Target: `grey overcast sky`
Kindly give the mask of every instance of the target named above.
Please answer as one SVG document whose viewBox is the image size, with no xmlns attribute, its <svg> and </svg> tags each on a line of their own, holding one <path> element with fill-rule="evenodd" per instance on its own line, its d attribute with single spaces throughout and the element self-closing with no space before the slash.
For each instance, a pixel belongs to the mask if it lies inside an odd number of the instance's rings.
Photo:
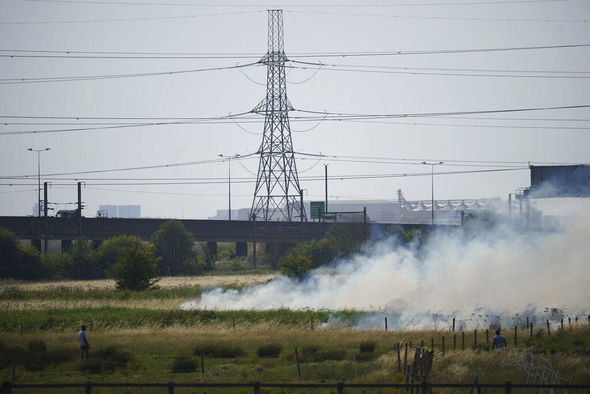
<svg viewBox="0 0 590 394">
<path fill-rule="evenodd" d="M 41 178 L 50 182 L 49 198 L 59 209 L 74 208 L 66 203 L 76 202 L 76 180 L 84 181 L 85 216 L 94 216 L 100 204 L 139 204 L 145 217 L 206 218 L 227 207 L 228 163 L 217 156 L 255 153 L 261 142 L 262 120 L 211 121 L 178 119 L 223 117 L 251 110 L 265 95 L 265 67 L 258 65 L 220 70 L 174 73 L 169 72 L 236 66 L 255 62 L 266 53 L 267 8 L 284 9 L 285 52 L 290 59 L 326 65 L 291 63 L 288 72 L 288 95 L 294 108 L 321 112 L 384 115 L 488 111 L 590 105 L 590 2 L 586 0 L 509 1 L 466 0 L 294 2 L 200 2 L 193 0 L 0 0 L 0 215 L 30 215 L 36 201 L 37 155 L 27 149 L 52 149 L 41 154 Z M 394 199 L 399 188 L 407 199 L 430 199 L 431 187 L 430 168 L 421 161 L 445 162 L 434 168 L 435 175 L 435 198 L 444 199 L 502 197 L 529 183 L 527 164 L 590 163 L 590 107 L 562 109 L 434 116 L 345 119 L 330 116 L 319 122 L 295 117 L 311 116 L 321 120 L 325 116 L 293 111 L 291 125 L 295 151 L 331 156 L 321 160 L 311 156 L 296 156 L 300 179 L 307 200 L 322 200 L 324 164 L 328 164 L 330 199 Z M 258 162 L 254 156 L 231 161 L 232 208 L 250 208 Z M 139 170 L 85 173 L 80 172 L 152 166 Z M 125 128 L 132 123 L 169 123 Z M 190 162 L 194 164 L 154 168 L 161 165 Z M 455 173 L 487 170 L 507 170 L 490 172 Z"/>
</svg>

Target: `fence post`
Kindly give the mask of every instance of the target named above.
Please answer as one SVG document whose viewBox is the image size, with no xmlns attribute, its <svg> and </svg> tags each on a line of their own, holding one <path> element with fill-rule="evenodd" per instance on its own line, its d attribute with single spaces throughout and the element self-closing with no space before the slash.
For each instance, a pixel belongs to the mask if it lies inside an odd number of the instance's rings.
<svg viewBox="0 0 590 394">
<path fill-rule="evenodd" d="M 457 351 L 456 350 L 456 334 L 453 334 L 453 352 Z"/>
<path fill-rule="evenodd" d="M 388 331 L 388 321 L 386 316 L 384 319 L 385 327 L 385 331 Z"/>
<path fill-rule="evenodd" d="M 168 381 L 168 394 L 174 394 L 174 382 L 170 381 L 169 383 Z"/>
<path fill-rule="evenodd" d="M 398 372 L 402 373 L 401 372 L 401 344 L 399 341 L 397 344 L 397 349 L 398 367 Z"/>
<path fill-rule="evenodd" d="M 464 352 L 465 348 L 465 336 L 464 331 L 461 332 L 462 336 L 462 349 Z"/>
<path fill-rule="evenodd" d="M 477 329 L 475 329 L 474 332 L 474 350 L 476 349 L 477 345 Z"/>
<path fill-rule="evenodd" d="M 260 382 L 256 381 L 258 382 L 254 382 L 253 386 L 254 392 L 254 394 L 260 394 Z"/>
<path fill-rule="evenodd" d="M 434 340 L 435 339 L 431 338 L 431 350 L 434 351 Z"/>
<path fill-rule="evenodd" d="M 424 346 L 424 341 L 422 338 L 420 347 L 423 348 Z"/>
<path fill-rule="evenodd" d="M 455 329 L 455 317 L 453 317 L 452 322 L 452 330 L 454 333 Z"/>
<path fill-rule="evenodd" d="M 511 392 L 511 383 L 510 381 L 506 381 L 505 384 L 505 392 L 506 394 L 510 394 Z"/>
<path fill-rule="evenodd" d="M 407 363 L 408 344 L 406 342 L 405 346 L 404 359 L 404 370 L 406 369 Z"/>
<path fill-rule="evenodd" d="M 310 320 L 310 329 L 313 330 L 314 328 L 314 323 L 313 316 Z"/>
<path fill-rule="evenodd" d="M 550 326 L 549 320 L 547 320 L 546 322 L 548 334 L 549 337 L 551 335 Z M 590 319 L 590 316 L 589 317 Z"/>
<path fill-rule="evenodd" d="M 530 338 L 533 338 L 533 324 L 534 323 L 530 322 Z"/>
<path fill-rule="evenodd" d="M 517 325 L 515 325 L 514 330 L 514 345 L 516 349 L 517 346 L 517 334 L 518 336 L 517 329 Z"/>
<path fill-rule="evenodd" d="M 344 394 L 344 383 L 342 382 L 338 382 L 337 385 L 337 393 L 340 394 Z"/>
<path fill-rule="evenodd" d="M 442 354 L 444 357 L 445 353 L 445 338 L 446 337 L 442 336 Z"/>
<path fill-rule="evenodd" d="M 422 394 L 427 394 L 428 392 L 428 385 L 427 381 L 423 381 L 422 384 Z"/>
<path fill-rule="evenodd" d="M 202 353 L 200 354 L 201 362 L 201 373 L 203 377 L 204 375 L 205 370 L 204 367 L 204 354 Z"/>
<path fill-rule="evenodd" d="M 301 375 L 300 362 L 298 354 L 298 350 L 296 346 L 295 349 L 295 353 L 297 368 L 298 375 L 299 379 L 301 379 Z"/>
<path fill-rule="evenodd" d="M 489 331 L 490 330 L 486 329 L 486 343 L 489 343 Z"/>
<path fill-rule="evenodd" d="M 525 329 L 529 327 L 529 318 L 527 315 L 526 322 L 526 328 Z"/>
<path fill-rule="evenodd" d="M 87 381 L 85 387 L 85 394 L 91 394 L 92 390 L 92 383 L 89 381 Z"/>
<path fill-rule="evenodd" d="M 235 331 L 235 317 L 232 317 L 232 326 Z"/>
<path fill-rule="evenodd" d="M 561 318 L 561 328 L 562 332 L 564 328 L 564 320 L 565 319 Z"/>
</svg>

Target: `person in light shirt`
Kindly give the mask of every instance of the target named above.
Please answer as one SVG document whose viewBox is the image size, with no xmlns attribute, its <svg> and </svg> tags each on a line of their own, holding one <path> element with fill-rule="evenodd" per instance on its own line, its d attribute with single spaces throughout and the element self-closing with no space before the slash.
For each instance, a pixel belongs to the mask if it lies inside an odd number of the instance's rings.
<svg viewBox="0 0 590 394">
<path fill-rule="evenodd" d="M 84 358 L 85 355 L 87 360 L 88 358 L 88 353 L 90 345 L 89 344 L 87 340 L 86 330 L 86 326 L 82 325 L 80 330 L 78 334 L 78 338 L 81 352 L 81 359 L 85 359 Z"/>
<path fill-rule="evenodd" d="M 500 334 L 500 330 L 498 329 L 497 328 L 496 333 L 496 334 L 493 338 L 492 350 L 496 350 L 501 351 L 505 350 L 505 349 L 507 345 L 506 340 L 504 336 Z"/>
</svg>

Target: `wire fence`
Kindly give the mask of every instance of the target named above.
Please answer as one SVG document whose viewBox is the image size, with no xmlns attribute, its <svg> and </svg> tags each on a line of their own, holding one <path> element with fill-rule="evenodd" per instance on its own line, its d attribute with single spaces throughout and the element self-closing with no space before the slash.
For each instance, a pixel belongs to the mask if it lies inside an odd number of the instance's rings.
<svg viewBox="0 0 590 394">
<path fill-rule="evenodd" d="M 477 383 L 471 384 L 447 383 L 448 384 L 424 382 L 411 384 L 407 383 L 400 384 L 388 383 L 381 384 L 336 382 L 332 383 L 266 383 L 260 382 L 238 383 L 177 383 L 173 382 L 161 383 L 96 383 L 92 382 L 78 383 L 30 384 L 13 384 L 4 381 L 0 393 L 10 394 L 22 389 L 33 389 L 37 392 L 42 389 L 70 389 L 75 388 L 84 390 L 85 394 L 91 394 L 95 388 L 147 388 L 167 390 L 168 394 L 174 394 L 175 390 L 185 388 L 201 389 L 205 388 L 230 389 L 250 389 L 255 394 L 260 394 L 262 389 L 291 389 L 295 390 L 302 389 L 335 389 L 337 394 L 344 394 L 346 389 L 397 389 L 409 393 L 430 393 L 434 389 L 468 389 L 474 392 L 481 393 L 483 389 L 495 389 L 508 394 L 515 390 L 523 389 L 528 390 L 564 390 L 564 392 L 583 392 L 590 393 L 590 383 L 585 385 L 541 384 L 512 383 L 508 381 L 504 383 L 494 384 Z"/>
</svg>

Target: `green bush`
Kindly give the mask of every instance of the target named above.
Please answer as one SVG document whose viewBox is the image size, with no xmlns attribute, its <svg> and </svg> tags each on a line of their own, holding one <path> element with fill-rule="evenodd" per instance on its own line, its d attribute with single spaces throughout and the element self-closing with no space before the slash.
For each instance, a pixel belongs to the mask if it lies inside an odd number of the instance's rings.
<svg viewBox="0 0 590 394">
<path fill-rule="evenodd" d="M 116 281 L 116 288 L 124 290 L 145 290 L 156 287 L 158 270 L 156 260 L 150 252 L 137 248 L 125 250 L 114 265 L 109 270 L 109 277 Z"/>
<path fill-rule="evenodd" d="M 110 346 L 97 352 L 90 352 L 90 359 L 83 363 L 80 367 L 80 371 L 84 372 L 93 373 L 113 372 L 116 368 L 124 368 L 131 359 L 131 355 L 127 352 L 121 351 L 112 346 Z"/>
<path fill-rule="evenodd" d="M 282 350 L 282 345 L 280 344 L 266 344 L 264 345 L 260 345 L 257 350 L 257 356 L 260 358 L 278 358 Z"/>
<path fill-rule="evenodd" d="M 162 223 L 158 229 L 152 236 L 152 242 L 154 246 L 155 254 L 159 259 L 158 266 L 160 274 L 171 276 L 183 274 L 193 274 L 197 273 L 196 260 L 196 255 L 193 249 L 195 244 L 193 234 L 188 232 L 180 221 L 176 220 L 171 220 Z"/>
<path fill-rule="evenodd" d="M 309 257 L 301 255 L 299 256 L 295 256 L 292 254 L 290 254 L 281 260 L 280 267 L 283 274 L 291 277 L 295 277 L 302 278 L 312 267 L 311 259 Z"/>
<path fill-rule="evenodd" d="M 233 345 L 229 344 L 212 342 L 207 342 L 203 343 L 200 343 L 195 346 L 193 350 L 193 354 L 197 355 L 201 355 L 214 358 L 235 358 L 244 355 L 245 353 L 244 349 L 237 345 Z"/>
<path fill-rule="evenodd" d="M 197 364 L 194 359 L 187 355 L 180 355 L 175 358 L 172 367 L 172 373 L 184 373 L 195 372 L 197 368 Z"/>
<path fill-rule="evenodd" d="M 30 246 L 21 246 L 14 233 L 1 227 L 0 230 L 0 278 L 7 278 L 31 280 L 36 280 L 48 276 L 40 254 L 36 249 Z"/>
<path fill-rule="evenodd" d="M 367 341 L 364 341 L 360 343 L 359 347 L 359 351 L 362 353 L 369 353 L 374 351 L 376 345 L 374 341 L 369 341 L 371 340 Z"/>
</svg>

